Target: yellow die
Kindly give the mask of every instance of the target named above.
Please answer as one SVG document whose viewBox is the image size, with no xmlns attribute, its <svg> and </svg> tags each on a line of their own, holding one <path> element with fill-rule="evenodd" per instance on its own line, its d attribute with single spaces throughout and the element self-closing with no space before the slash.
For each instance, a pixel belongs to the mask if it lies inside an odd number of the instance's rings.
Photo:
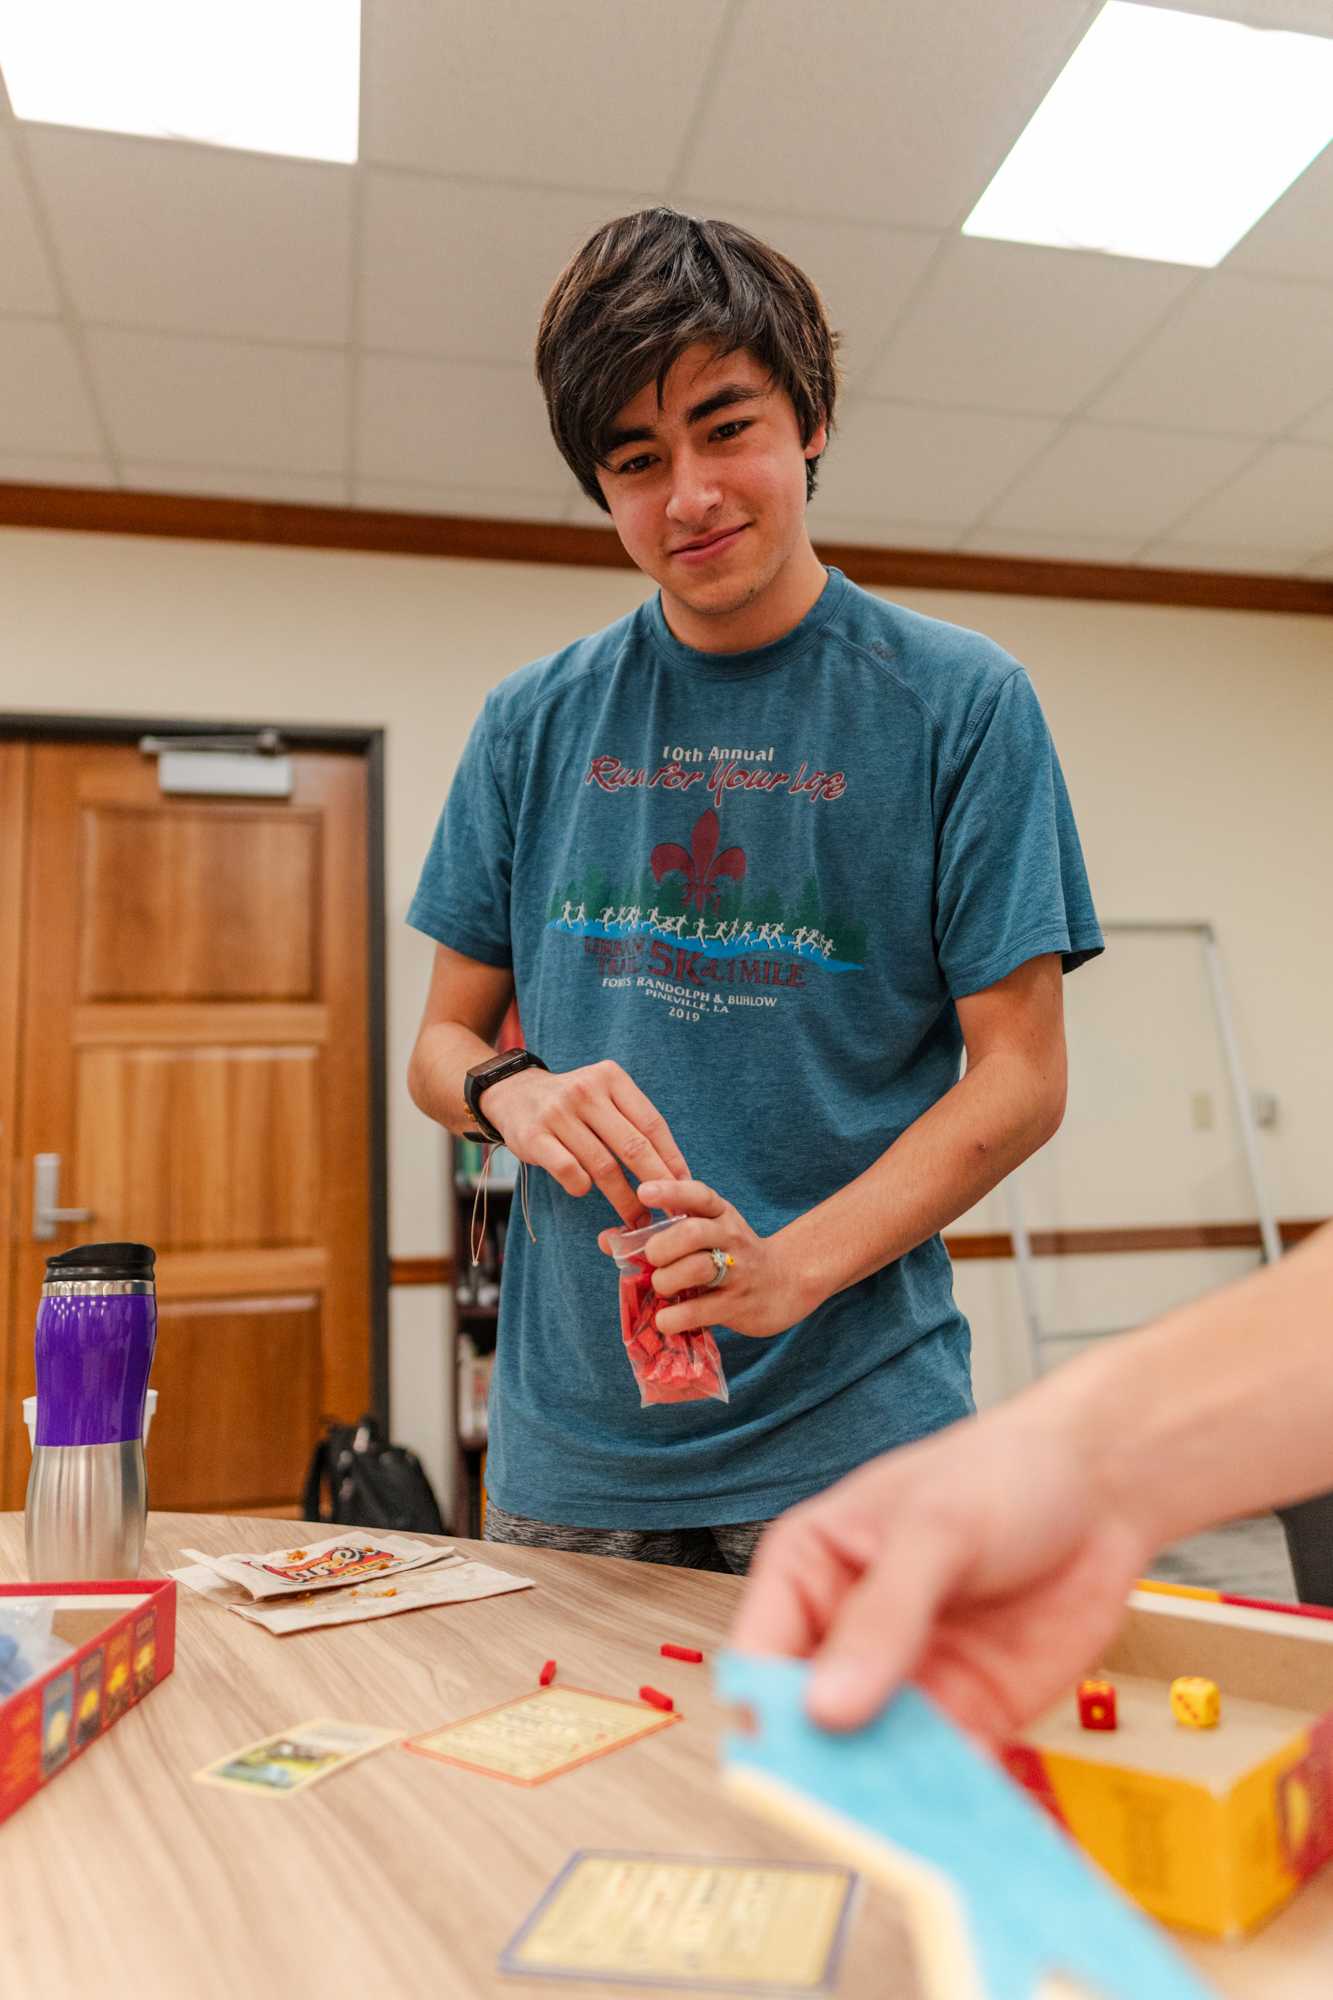
<svg viewBox="0 0 1333 2000">
<path fill-rule="evenodd" d="M 1220 1716 L 1220 1694 L 1216 1683 L 1204 1677 L 1186 1676 L 1173 1679 L 1170 1691 L 1171 1710 L 1176 1721 L 1188 1727 L 1203 1729 L 1217 1726 Z"/>
</svg>

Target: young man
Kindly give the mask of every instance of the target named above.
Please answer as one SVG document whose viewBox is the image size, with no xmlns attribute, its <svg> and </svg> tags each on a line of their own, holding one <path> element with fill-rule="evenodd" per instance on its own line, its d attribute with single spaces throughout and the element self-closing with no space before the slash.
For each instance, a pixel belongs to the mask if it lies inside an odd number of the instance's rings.
<svg viewBox="0 0 1333 2000">
<path fill-rule="evenodd" d="M 1325 1493 L 1333 1479 L 1333 1376 L 1327 1360 L 1333 1321 L 1333 1226 L 1326 1226 L 1299 1250 L 1235 1286 L 1179 1309 L 1154 1326 L 1091 1351 L 977 1421 L 871 1464 L 796 1511 L 766 1538 L 734 1634 L 747 1650 L 814 1657 L 808 1698 L 813 1717 L 834 1729 L 858 1726 L 910 1675 L 977 1736 L 998 1742 L 1050 1705 L 1095 1661 L 1118 1627 L 1131 1585 L 1163 1544 L 1220 1520 Z M 1328 1500 L 1319 1500 L 1319 1526 L 1327 1526 Z"/>
<path fill-rule="evenodd" d="M 480 1124 L 531 1166 L 531 1228 L 508 1233 L 488 1459 L 488 1537 L 743 1570 L 764 1522 L 889 1446 L 907 1443 L 970 1412 L 969 1339 L 938 1233 L 1054 1132 L 1065 1101 L 1061 975 L 1102 948 L 1062 779 L 1037 701 L 1022 668 L 983 638 L 878 601 L 819 563 L 804 518 L 835 408 L 834 342 L 814 287 L 786 260 L 738 228 L 655 209 L 607 224 L 558 278 L 543 315 L 536 360 L 558 448 L 659 592 L 629 617 L 507 678 L 489 697 L 464 753 L 408 918 L 439 945 L 409 1082 L 416 1103 L 455 1133 Z M 716 1328 L 731 1398 L 643 1409 L 617 1330 L 615 1271 L 605 1256 L 608 1204 L 626 1224 L 659 1207 L 685 1218 L 652 1246 L 661 1331 Z M 496 1066 L 491 1043 L 514 990 L 533 1067 Z"/>
</svg>

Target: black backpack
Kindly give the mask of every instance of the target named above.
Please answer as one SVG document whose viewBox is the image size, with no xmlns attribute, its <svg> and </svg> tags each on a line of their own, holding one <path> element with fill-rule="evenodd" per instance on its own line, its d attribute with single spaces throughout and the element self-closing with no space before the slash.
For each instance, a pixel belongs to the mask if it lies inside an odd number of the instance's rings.
<svg viewBox="0 0 1333 2000">
<path fill-rule="evenodd" d="M 430 1482 L 416 1455 L 404 1447 L 387 1443 L 374 1416 L 367 1413 L 356 1426 L 330 1424 L 314 1451 L 303 1495 L 303 1519 L 328 1523 L 409 1532 L 444 1534 L 445 1526 Z"/>
</svg>

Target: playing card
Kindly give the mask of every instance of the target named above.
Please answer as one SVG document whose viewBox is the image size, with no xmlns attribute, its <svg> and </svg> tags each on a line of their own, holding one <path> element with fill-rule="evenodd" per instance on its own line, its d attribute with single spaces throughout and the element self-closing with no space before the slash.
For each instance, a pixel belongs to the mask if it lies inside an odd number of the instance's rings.
<svg viewBox="0 0 1333 2000">
<path fill-rule="evenodd" d="M 576 1688 L 552 1685 L 408 1740 L 403 1747 L 421 1754 L 523 1785 L 535 1785 L 681 1720 L 679 1714 L 667 1714 L 643 1704 Z"/>
<path fill-rule="evenodd" d="M 193 1775 L 198 1782 L 268 1797 L 287 1797 L 318 1782 L 355 1761 L 399 1739 L 401 1732 L 323 1718 L 307 1722 L 234 1751 Z"/>
</svg>

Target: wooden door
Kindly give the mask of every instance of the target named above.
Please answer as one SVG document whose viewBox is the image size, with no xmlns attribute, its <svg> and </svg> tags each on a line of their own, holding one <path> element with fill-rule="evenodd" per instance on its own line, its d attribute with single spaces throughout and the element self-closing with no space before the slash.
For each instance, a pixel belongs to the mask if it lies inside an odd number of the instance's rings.
<svg viewBox="0 0 1333 2000">
<path fill-rule="evenodd" d="M 155 763 L 132 745 L 0 745 L 25 826 L 22 974 L 17 1001 L 16 1145 L 5 1132 L 14 1195 L 2 1465 L 6 1505 L 21 1505 L 29 1456 L 19 1405 L 32 1386 L 32 1333 L 46 1256 L 83 1240 L 142 1239 L 158 1251 L 159 1335 L 152 1379 L 161 1400 L 148 1454 L 151 1505 L 184 1509 L 281 1508 L 295 1502 L 322 1413 L 353 1420 L 370 1402 L 372 1341 L 369 1008 L 365 762 L 353 754 L 295 753 L 290 799 L 163 797 Z M 93 1211 L 43 1243 L 33 1240 L 33 1161 L 44 1151 L 61 1155 L 60 1205 Z M 6 1021 L 0 968 L 0 1033 Z"/>
</svg>

